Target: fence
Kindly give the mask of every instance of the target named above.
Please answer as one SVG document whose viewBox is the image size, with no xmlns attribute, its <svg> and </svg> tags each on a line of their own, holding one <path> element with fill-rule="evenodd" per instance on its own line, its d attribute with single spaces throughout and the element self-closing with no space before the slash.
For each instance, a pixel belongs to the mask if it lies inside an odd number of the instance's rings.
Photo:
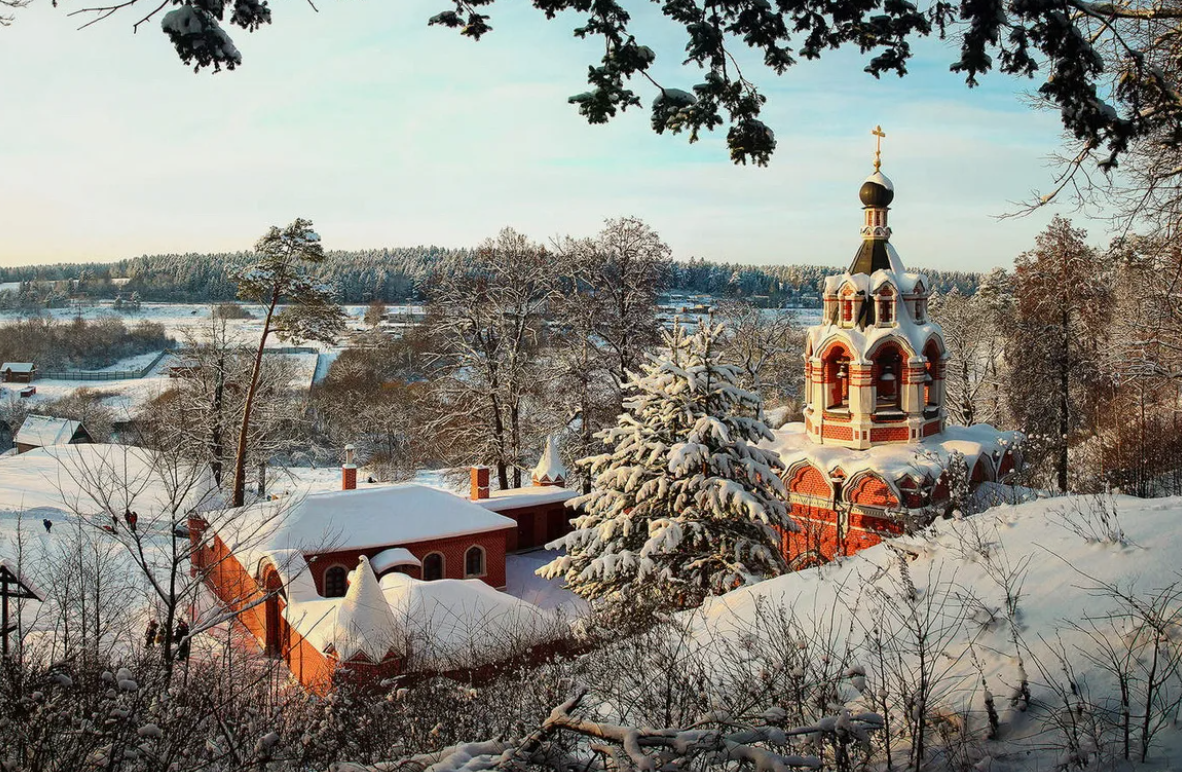
<svg viewBox="0 0 1182 772">
<path fill-rule="evenodd" d="M 135 370 L 103 371 L 73 370 L 51 371 L 53 370 L 37 371 L 35 380 L 55 379 L 60 380 L 95 381 L 106 381 L 143 378 L 149 374 L 164 358 L 173 354 L 179 354 L 183 356 L 185 350 L 164 349 L 145 367 Z M 319 354 L 318 350 L 308 347 L 269 347 L 265 349 L 265 354 Z"/>
<path fill-rule="evenodd" d="M 173 353 L 172 349 L 164 349 L 143 368 L 133 370 L 105 371 L 71 370 L 57 371 L 48 370 L 37 372 L 36 380 L 54 379 L 65 380 L 92 381 L 103 381 L 142 378 L 152 371 L 165 357 Z"/>
</svg>

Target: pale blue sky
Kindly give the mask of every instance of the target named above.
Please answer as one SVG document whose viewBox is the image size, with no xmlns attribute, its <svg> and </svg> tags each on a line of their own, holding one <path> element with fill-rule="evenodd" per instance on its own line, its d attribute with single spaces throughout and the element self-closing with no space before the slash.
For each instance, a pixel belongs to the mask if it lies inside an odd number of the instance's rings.
<svg viewBox="0 0 1182 772">
<path fill-rule="evenodd" d="M 425 22 L 445 0 L 325 0 L 317 14 L 303 2 L 275 3 L 275 23 L 255 34 L 232 30 L 245 64 L 234 72 L 194 74 L 179 62 L 155 21 L 132 33 L 135 9 L 80 32 L 65 12 L 79 0 L 34 0 L 0 36 L 0 265 L 65 260 L 106 260 L 148 253 L 247 249 L 266 228 L 301 216 L 313 219 L 328 249 L 425 244 L 468 246 L 508 225 L 539 239 L 593 233 L 607 216 L 636 215 L 651 223 L 678 256 L 760 263 L 845 264 L 856 250 L 860 220 L 857 188 L 871 169 L 874 124 L 885 128 L 884 171 L 895 181 L 894 242 L 907 264 L 978 271 L 1009 263 L 1049 221 L 1050 211 L 1014 221 L 993 219 L 1052 178 L 1045 159 L 1060 142 L 1056 115 L 1033 112 L 1018 99 L 1026 84 L 996 75 L 971 93 L 946 67 L 953 56 L 939 43 L 925 44 L 908 78 L 872 79 L 855 51 L 796 66 L 783 78 L 755 72 L 770 101 L 764 115 L 780 145 L 770 168 L 732 167 L 719 134 L 696 144 L 650 132 L 647 110 L 631 111 L 606 126 L 588 126 L 565 98 L 585 89 L 585 72 L 598 47 L 570 37 L 575 18 L 548 22 L 534 9 L 504 2 L 493 8 L 493 32 L 478 44 Z M 699 79 L 677 68 L 682 45 L 647 3 L 638 30 L 658 54 L 658 75 L 666 85 L 687 88 Z M 638 83 L 646 106 L 654 93 Z"/>
</svg>

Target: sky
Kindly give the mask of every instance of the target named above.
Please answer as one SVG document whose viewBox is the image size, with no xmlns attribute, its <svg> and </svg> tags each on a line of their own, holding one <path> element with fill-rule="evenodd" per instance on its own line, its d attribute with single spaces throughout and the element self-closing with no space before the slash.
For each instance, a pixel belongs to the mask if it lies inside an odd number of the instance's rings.
<svg viewBox="0 0 1182 772">
<path fill-rule="evenodd" d="M 522 2 L 492 6 L 493 32 L 477 43 L 425 21 L 448 6 L 444 0 L 338 1 L 274 3 L 274 23 L 253 34 L 229 28 L 245 61 L 234 71 L 194 73 L 180 62 L 155 19 L 133 33 L 132 24 L 151 8 L 141 3 L 83 31 L 68 13 L 84 2 L 34 0 L 0 36 L 0 265 L 117 259 L 144 254 L 247 250 L 268 227 L 311 218 L 328 249 L 356 249 L 418 245 L 471 246 L 508 225 L 538 240 L 594 234 L 607 218 L 634 215 L 651 224 L 678 257 L 762 264 L 845 264 L 857 249 L 861 219 L 857 188 L 872 169 L 875 124 L 884 127 L 883 170 L 895 182 L 892 241 L 908 265 L 978 271 L 1011 264 L 1055 213 L 997 220 L 1054 178 L 1048 159 L 1062 138 L 1056 114 L 1031 110 L 1021 95 L 1037 84 L 993 74 L 971 92 L 948 68 L 955 52 L 939 41 L 922 43 L 908 77 L 877 80 L 861 71 L 866 57 L 844 50 L 792 68 L 781 78 L 755 67 L 751 73 L 769 98 L 764 117 L 780 144 L 769 167 L 732 166 L 724 144 L 725 129 L 691 146 L 683 136 L 653 134 L 647 110 L 656 90 L 636 84 L 646 108 L 628 111 L 606 126 L 589 126 L 566 99 L 581 91 L 598 46 L 572 38 L 573 16 L 550 21 Z M 665 86 L 689 89 L 701 76 L 680 64 L 683 41 L 651 3 L 638 4 L 637 37 L 657 52 L 656 76 Z"/>
</svg>

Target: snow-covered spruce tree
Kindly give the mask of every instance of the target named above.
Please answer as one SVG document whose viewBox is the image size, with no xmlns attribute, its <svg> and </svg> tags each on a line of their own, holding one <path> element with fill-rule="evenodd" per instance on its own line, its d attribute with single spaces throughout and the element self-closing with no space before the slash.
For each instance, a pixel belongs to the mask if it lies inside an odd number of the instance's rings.
<svg viewBox="0 0 1182 772">
<path fill-rule="evenodd" d="M 788 515 L 780 458 L 754 444 L 772 436 L 763 420 L 760 396 L 738 388 L 739 368 L 720 362 L 717 343 L 721 327 L 703 322 L 691 337 L 679 327 L 664 335 L 667 350 L 651 359 L 628 385 L 629 396 L 615 426 L 598 434 L 609 451 L 580 461 L 594 478 L 591 492 L 570 502 L 584 513 L 574 520 L 575 530 L 555 543 L 566 552 L 538 571 L 547 578 L 562 577 L 571 590 L 590 600 L 639 602 L 683 606 L 696 604 L 704 598 L 783 573 L 787 569 L 780 548 L 781 532 L 797 528 Z"/>
</svg>

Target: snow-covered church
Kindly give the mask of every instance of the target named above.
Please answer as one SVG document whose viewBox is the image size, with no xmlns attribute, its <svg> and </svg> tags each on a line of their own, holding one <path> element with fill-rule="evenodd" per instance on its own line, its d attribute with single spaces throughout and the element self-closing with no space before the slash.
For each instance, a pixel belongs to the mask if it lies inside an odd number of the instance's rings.
<svg viewBox="0 0 1182 772">
<path fill-rule="evenodd" d="M 1017 446 L 1021 435 L 982 424 L 970 427 L 946 426 L 944 381 L 947 356 L 941 328 L 927 316 L 930 284 L 924 274 L 907 271 L 891 242 L 888 213 L 895 196 L 893 183 L 882 173 L 880 155 L 876 154 L 874 173 L 864 181 L 858 193 L 863 207 L 862 241 L 847 272 L 824 280 L 822 321 L 808 330 L 805 341 L 805 385 L 803 422 L 789 424 L 776 431 L 774 446 L 784 460 L 792 514 L 801 530 L 784 536 L 784 547 L 790 565 L 797 569 L 858 551 L 950 510 L 956 474 L 967 476 L 967 487 L 1004 479 L 1020 465 Z"/>
</svg>

